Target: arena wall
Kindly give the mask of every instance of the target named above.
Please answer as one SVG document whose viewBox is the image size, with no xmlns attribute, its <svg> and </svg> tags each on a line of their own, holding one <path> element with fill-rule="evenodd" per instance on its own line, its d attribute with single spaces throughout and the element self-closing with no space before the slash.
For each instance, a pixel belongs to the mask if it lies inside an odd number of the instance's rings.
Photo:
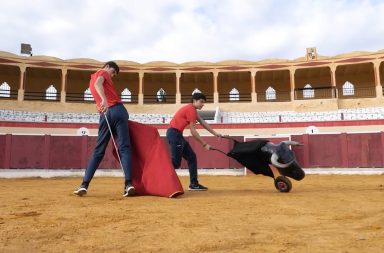
<svg viewBox="0 0 384 253">
<path fill-rule="evenodd" d="M 203 62 L 191 62 L 179 64 L 168 62 L 152 62 L 141 64 L 130 61 L 117 61 L 120 67 L 120 73 L 114 80 L 117 91 L 122 92 L 127 86 L 132 93 L 131 101 L 123 103 L 130 113 L 165 113 L 172 114 L 190 99 L 191 93 L 196 88 L 207 94 L 207 102 L 203 110 L 214 111 L 218 108 L 223 112 L 281 112 L 285 111 L 304 112 L 328 112 L 344 109 L 382 106 L 384 102 L 382 83 L 384 76 L 384 50 L 374 52 L 353 52 L 332 57 L 316 55 L 314 58 L 302 57 L 292 60 L 282 59 L 271 59 L 259 61 L 224 61 L 215 63 Z M 47 56 L 24 57 L 5 52 L 0 52 L 0 84 L 7 81 L 11 90 L 8 98 L 2 90 L 0 109 L 42 112 L 96 113 L 94 101 L 84 101 L 84 91 L 88 86 L 89 76 L 104 64 L 93 59 L 76 59 L 64 60 Z M 306 144 L 303 149 L 297 148 L 299 160 L 308 168 L 319 166 L 338 167 L 383 166 L 383 138 L 384 124 L 383 120 L 343 121 L 331 122 L 302 122 L 254 124 L 212 124 L 213 128 L 226 135 L 259 138 L 278 138 L 282 136 L 296 138 Z M 5 168 L 21 167 L 46 168 L 84 168 L 97 132 L 97 124 L 64 124 L 0 122 L 0 160 Z M 205 167 L 214 166 L 210 160 L 197 144 L 195 148 L 202 159 L 198 166 Z M 48 85 L 54 85 L 58 92 L 57 97 L 49 102 L 45 96 Z M 354 94 L 343 95 L 343 86 L 347 81 L 354 84 Z M 77 157 L 69 161 L 60 161 L 67 148 L 71 149 Z M 167 99 L 159 101 L 155 93 L 161 88 L 167 89 Z M 90 136 L 74 136 L 81 126 L 90 129 Z M 266 89 L 271 86 L 276 90 L 276 98 L 267 100 Z M 314 97 L 304 97 L 304 87 L 309 83 L 314 92 Z M 306 128 L 313 125 L 319 129 L 320 134 L 306 135 Z M 239 100 L 231 101 L 229 92 L 235 87 L 239 92 Z M 106 168 L 116 167 L 113 159 L 108 157 L 102 166 Z M 164 136 L 167 125 L 157 125 L 160 135 Z M 215 157 L 224 162 L 223 166 L 231 167 L 232 160 Z M 210 138 L 205 130 L 199 128 L 200 134 L 206 138 Z M 216 143 L 216 139 L 208 139 L 217 145 L 227 145 L 222 142 Z M 329 143 L 333 144 L 324 150 L 321 148 Z M 189 137 L 193 146 L 195 141 Z"/>
</svg>

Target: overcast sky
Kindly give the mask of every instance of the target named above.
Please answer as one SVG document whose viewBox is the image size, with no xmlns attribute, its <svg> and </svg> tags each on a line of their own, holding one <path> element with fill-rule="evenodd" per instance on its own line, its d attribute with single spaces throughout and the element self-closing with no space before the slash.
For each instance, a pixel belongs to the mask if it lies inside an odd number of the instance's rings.
<svg viewBox="0 0 384 253">
<path fill-rule="evenodd" d="M 201 61 L 216 62 L 224 60 L 244 60 L 257 61 L 270 58 L 293 59 L 304 56 L 307 47 L 316 47 L 319 55 L 330 56 L 355 51 L 375 51 L 384 49 L 384 0 L 0 0 L 0 50 L 20 55 L 20 43 L 28 43 L 32 45 L 34 55 L 47 55 L 63 59 L 82 58 L 89 58 L 101 61 L 114 60 L 125 60 L 143 63 L 154 61 L 168 61 L 178 63 L 193 61 Z"/>
</svg>

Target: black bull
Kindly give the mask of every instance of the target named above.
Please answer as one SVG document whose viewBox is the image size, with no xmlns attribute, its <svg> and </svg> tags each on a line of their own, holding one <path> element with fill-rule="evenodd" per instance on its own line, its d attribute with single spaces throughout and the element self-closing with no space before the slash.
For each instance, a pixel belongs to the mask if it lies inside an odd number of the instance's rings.
<svg viewBox="0 0 384 253">
<path fill-rule="evenodd" d="M 234 158 L 236 160 L 254 173 L 272 177 L 274 178 L 274 175 L 269 165 L 271 164 L 283 175 L 297 180 L 301 180 L 305 177 L 305 173 L 297 162 L 293 151 L 289 147 L 289 145 L 302 145 L 296 142 L 285 141 L 275 144 L 267 140 L 257 140 L 245 142 L 239 142 L 235 140 L 232 150 L 227 153 L 227 156 Z"/>
</svg>

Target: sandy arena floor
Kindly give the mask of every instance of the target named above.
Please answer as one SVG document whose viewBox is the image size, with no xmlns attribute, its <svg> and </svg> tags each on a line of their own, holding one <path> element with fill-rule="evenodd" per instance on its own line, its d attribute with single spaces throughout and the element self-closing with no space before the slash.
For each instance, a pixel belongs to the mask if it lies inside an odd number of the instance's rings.
<svg viewBox="0 0 384 253">
<path fill-rule="evenodd" d="M 186 253 L 191 252 L 215 252 L 219 253 L 248 252 L 306 252 L 338 252 L 342 253 L 383 252 L 384 246 L 384 175 L 310 175 L 300 182 L 293 182 L 293 190 L 289 193 L 279 193 L 274 188 L 272 179 L 260 176 L 235 177 L 227 176 L 200 176 L 200 182 L 210 187 L 209 192 L 188 192 L 176 199 L 145 196 L 147 197 L 121 198 L 123 179 L 95 177 L 89 190 L 88 196 L 80 198 L 72 195 L 72 191 L 80 182 L 81 178 L 31 179 L 0 179 L 0 252 L 168 252 Z M 181 177 L 182 185 L 187 187 L 188 177 Z"/>
</svg>

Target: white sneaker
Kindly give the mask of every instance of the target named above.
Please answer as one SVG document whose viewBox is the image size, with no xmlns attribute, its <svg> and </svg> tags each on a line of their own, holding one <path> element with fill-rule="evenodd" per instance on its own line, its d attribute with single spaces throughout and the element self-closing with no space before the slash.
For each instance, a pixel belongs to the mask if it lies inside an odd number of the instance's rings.
<svg viewBox="0 0 384 253">
<path fill-rule="evenodd" d="M 86 188 L 82 186 L 80 186 L 80 187 L 76 189 L 73 193 L 74 194 L 81 197 L 82 196 L 87 194 L 87 188 Z"/>
<path fill-rule="evenodd" d="M 131 185 L 127 185 L 124 190 L 123 197 L 130 197 L 135 195 L 135 188 Z"/>
</svg>

